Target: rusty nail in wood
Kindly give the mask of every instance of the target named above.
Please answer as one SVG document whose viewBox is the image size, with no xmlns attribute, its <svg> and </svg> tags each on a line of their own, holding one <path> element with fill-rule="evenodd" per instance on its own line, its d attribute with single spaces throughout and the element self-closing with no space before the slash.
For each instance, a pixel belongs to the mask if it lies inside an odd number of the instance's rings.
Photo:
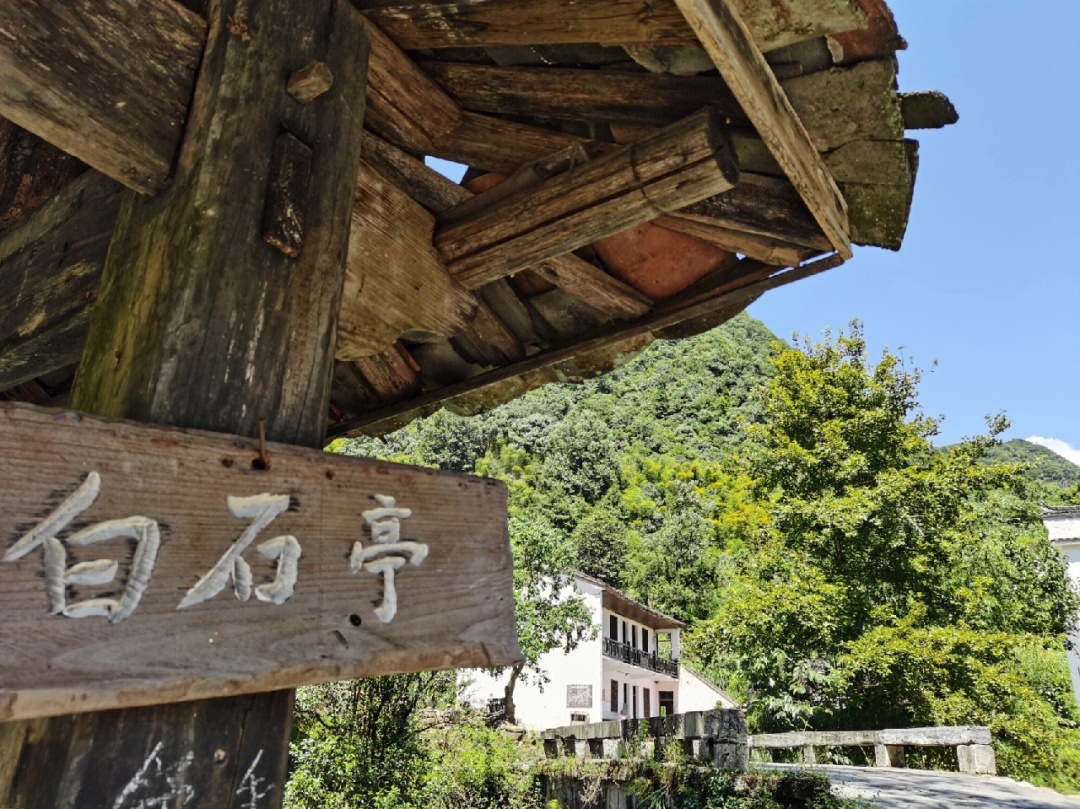
<svg viewBox="0 0 1080 809">
<path fill-rule="evenodd" d="M 268 457 L 266 453 L 265 442 L 265 418 L 260 417 L 257 421 L 259 440 L 259 460 L 262 469 L 269 469 L 269 464 Z"/>
<path fill-rule="evenodd" d="M 289 77 L 286 90 L 299 104 L 306 104 L 326 92 L 332 86 L 333 78 L 331 70 L 324 62 L 315 61 L 296 71 Z"/>
</svg>

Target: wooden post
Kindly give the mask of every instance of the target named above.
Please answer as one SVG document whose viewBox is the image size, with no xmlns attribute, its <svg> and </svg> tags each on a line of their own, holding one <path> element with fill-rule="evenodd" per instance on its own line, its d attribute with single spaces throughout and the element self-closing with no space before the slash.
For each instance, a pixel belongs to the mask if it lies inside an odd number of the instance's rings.
<svg viewBox="0 0 1080 809">
<path fill-rule="evenodd" d="M 354 184 L 359 161 L 368 40 L 361 17 L 346 0 L 313 0 L 299 5 L 288 0 L 223 0 L 210 4 L 208 40 L 172 185 L 154 198 L 125 197 L 105 265 L 101 295 L 71 399 L 76 409 L 152 422 L 254 435 L 263 419 L 269 439 L 319 447 L 324 432 Z M 17 809 L 75 806 L 85 809 L 132 809 L 145 806 L 278 807 L 282 801 L 293 692 L 272 693 L 0 724 L 0 805 Z M 284 131 L 311 149 L 308 183 L 296 187 L 303 235 L 296 259 L 263 241 L 264 199 L 274 173 L 274 145 Z M 285 91 L 289 75 L 315 61 L 325 62 L 334 79 L 329 90 L 303 106 Z"/>
</svg>

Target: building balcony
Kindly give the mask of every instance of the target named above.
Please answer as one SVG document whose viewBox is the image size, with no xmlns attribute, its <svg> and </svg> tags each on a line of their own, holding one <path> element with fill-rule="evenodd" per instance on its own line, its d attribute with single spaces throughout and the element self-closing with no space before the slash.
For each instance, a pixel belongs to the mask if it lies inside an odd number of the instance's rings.
<svg viewBox="0 0 1080 809">
<path fill-rule="evenodd" d="M 675 678 L 679 675 L 677 662 L 669 660 L 633 647 L 625 643 L 620 643 L 609 638 L 603 638 L 603 652 L 604 656 Z"/>
</svg>

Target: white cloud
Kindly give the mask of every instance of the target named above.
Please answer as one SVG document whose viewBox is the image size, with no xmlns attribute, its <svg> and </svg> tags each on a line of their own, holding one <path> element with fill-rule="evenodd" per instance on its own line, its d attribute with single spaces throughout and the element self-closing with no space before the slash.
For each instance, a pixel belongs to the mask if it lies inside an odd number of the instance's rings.
<svg viewBox="0 0 1080 809">
<path fill-rule="evenodd" d="M 1080 450 L 1073 447 L 1064 441 L 1057 439 L 1038 436 L 1031 436 L 1026 439 L 1027 441 L 1044 447 L 1052 451 L 1080 467 Z"/>
</svg>

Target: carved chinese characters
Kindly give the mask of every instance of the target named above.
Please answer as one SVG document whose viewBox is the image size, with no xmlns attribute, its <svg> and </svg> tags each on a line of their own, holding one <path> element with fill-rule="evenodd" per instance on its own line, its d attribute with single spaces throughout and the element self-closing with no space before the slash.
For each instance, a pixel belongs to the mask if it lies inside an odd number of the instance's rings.
<svg viewBox="0 0 1080 809">
<path fill-rule="evenodd" d="M 90 599 L 68 605 L 66 601 L 66 588 L 70 585 L 105 585 L 115 578 L 118 568 L 117 562 L 109 559 L 99 559 L 66 567 L 67 551 L 58 537 L 76 517 L 91 506 L 100 492 L 101 481 L 97 472 L 90 472 L 83 484 L 40 523 L 11 546 L 1 559 L 5 562 L 13 562 L 40 548 L 42 553 L 45 582 L 50 613 L 76 618 L 95 616 L 107 617 L 112 623 L 119 623 L 134 612 L 152 573 L 160 543 L 160 534 L 157 522 L 145 517 L 137 516 L 101 522 L 69 535 L 66 539 L 68 545 L 88 545 L 116 538 L 136 539 L 137 545 L 126 587 L 120 599 L 102 598 Z"/>
<path fill-rule="evenodd" d="M 419 566 L 427 556 L 428 545 L 412 541 L 400 541 L 401 520 L 411 516 L 411 509 L 396 507 L 394 496 L 375 495 L 374 499 L 379 503 L 379 508 L 364 511 L 362 515 L 371 527 L 373 544 L 365 549 L 359 540 L 353 546 L 349 564 L 351 573 L 363 569 L 369 572 L 382 575 L 384 589 L 383 602 L 374 610 L 382 622 L 387 623 L 393 619 L 397 611 L 395 572 L 407 562 Z"/>
<path fill-rule="evenodd" d="M 168 428 L 0 401 L 0 721 L 289 688 L 311 683 L 437 668 L 510 665 L 520 659 L 513 618 L 512 564 L 507 533 L 506 487 L 496 481 L 211 432 Z M 141 788 L 129 798 L 133 806 L 151 793 Z M 264 791 L 249 778 L 246 795 Z"/>
<path fill-rule="evenodd" d="M 100 522 L 68 535 L 62 542 L 59 537 L 73 521 L 93 504 L 101 490 L 101 476 L 92 470 L 82 484 L 42 521 L 13 544 L 2 556 L 3 562 L 14 562 L 35 551 L 41 550 L 49 613 L 71 618 L 104 617 L 117 624 L 133 614 L 150 580 L 161 542 L 160 525 L 152 518 L 137 516 Z M 302 547 L 296 535 L 278 535 L 256 546 L 257 555 L 277 564 L 274 580 L 253 587 L 252 569 L 243 556 L 262 530 L 290 507 L 290 495 L 263 493 L 251 496 L 225 498 L 230 515 L 250 522 L 214 565 L 186 593 L 176 609 L 192 608 L 219 595 L 230 583 L 236 600 L 248 602 L 253 590 L 258 600 L 282 606 L 295 592 Z M 355 541 L 348 561 L 350 573 L 365 570 L 383 577 L 383 600 L 374 611 L 383 623 L 389 623 L 397 613 L 395 572 L 407 562 L 418 567 L 428 555 L 428 545 L 401 538 L 401 520 L 411 516 L 412 509 L 397 507 L 394 496 L 374 494 L 378 507 L 361 513 L 371 529 L 373 544 L 365 548 L 360 540 Z M 83 546 L 121 537 L 137 541 L 131 568 L 121 599 L 93 598 L 67 604 L 68 586 L 105 586 L 115 579 L 120 565 L 113 559 L 98 559 L 67 566 L 66 545 Z"/>
</svg>

